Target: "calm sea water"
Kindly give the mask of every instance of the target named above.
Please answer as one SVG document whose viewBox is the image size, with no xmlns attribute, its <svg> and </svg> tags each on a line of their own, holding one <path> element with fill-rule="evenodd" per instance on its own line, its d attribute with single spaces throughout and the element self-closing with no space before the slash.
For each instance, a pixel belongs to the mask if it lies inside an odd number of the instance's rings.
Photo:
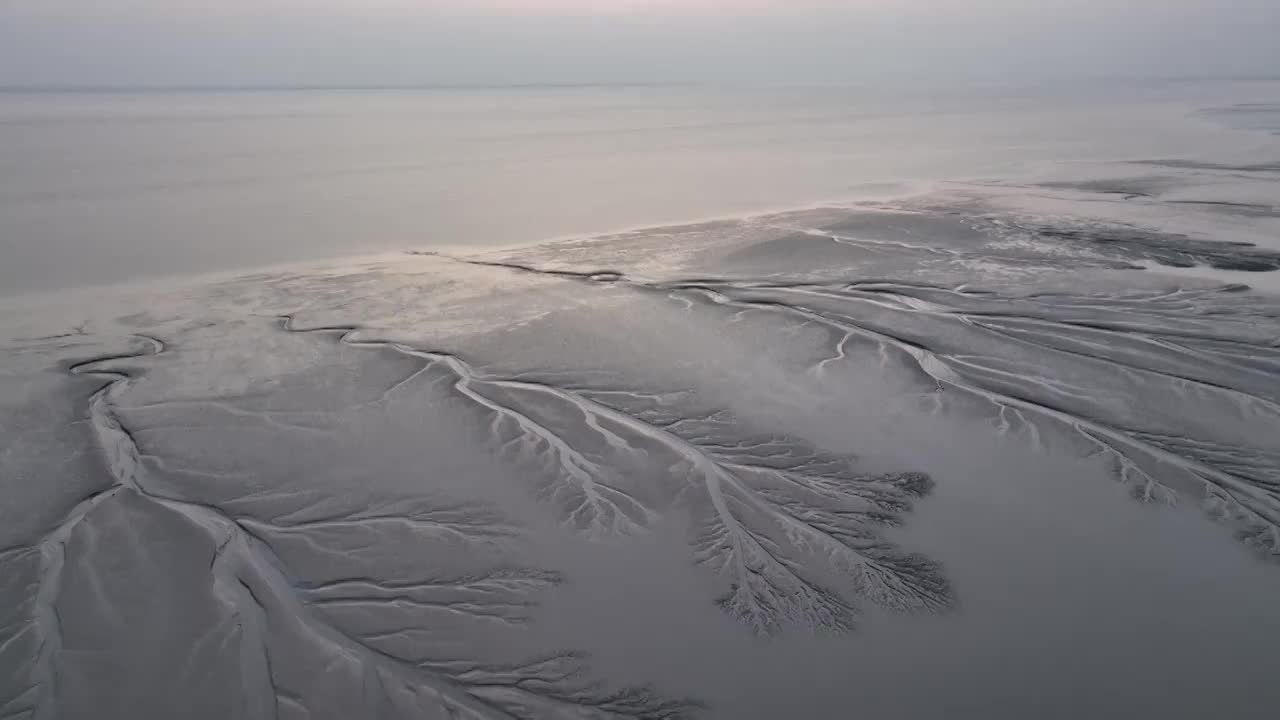
<svg viewBox="0 0 1280 720">
<path fill-rule="evenodd" d="M 123 282 L 149 276 L 210 271 L 417 247 L 490 246 L 882 194 L 911 192 L 937 181 L 1046 175 L 1072 163 L 1161 157 L 1249 159 L 1270 135 L 1236 129 L 1201 110 L 1276 97 L 1276 84 L 1169 84 L 1046 91 L 977 88 L 922 92 L 837 88 L 776 89 L 620 88 L 229 92 L 0 93 L 0 295 Z"/>
</svg>

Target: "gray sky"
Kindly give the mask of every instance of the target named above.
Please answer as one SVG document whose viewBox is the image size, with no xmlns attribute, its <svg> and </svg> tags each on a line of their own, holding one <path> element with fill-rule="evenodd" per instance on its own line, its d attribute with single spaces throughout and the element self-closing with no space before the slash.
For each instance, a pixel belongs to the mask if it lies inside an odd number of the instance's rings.
<svg viewBox="0 0 1280 720">
<path fill-rule="evenodd" d="M 221 0 L 216 4 L 187 0 L 0 0 L 0 85 L 355 85 L 625 82 L 817 82 L 967 78 L 1009 80 L 1068 75 L 1280 75 L 1280 3 L 1273 0 L 949 0 L 395 0 Z"/>
</svg>

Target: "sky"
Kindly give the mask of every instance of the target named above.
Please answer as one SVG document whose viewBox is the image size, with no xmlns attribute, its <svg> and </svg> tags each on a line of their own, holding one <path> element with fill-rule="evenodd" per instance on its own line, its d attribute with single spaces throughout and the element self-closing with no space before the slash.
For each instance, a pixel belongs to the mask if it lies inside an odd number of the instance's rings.
<svg viewBox="0 0 1280 720">
<path fill-rule="evenodd" d="M 1075 76 L 1256 76 L 1280 74 L 1280 2 L 1271 0 L 903 0 L 221 0 L 0 0 L 0 86 L 357 86 L 582 83 L 798 83 L 947 80 L 958 77 L 997 81 Z"/>
</svg>

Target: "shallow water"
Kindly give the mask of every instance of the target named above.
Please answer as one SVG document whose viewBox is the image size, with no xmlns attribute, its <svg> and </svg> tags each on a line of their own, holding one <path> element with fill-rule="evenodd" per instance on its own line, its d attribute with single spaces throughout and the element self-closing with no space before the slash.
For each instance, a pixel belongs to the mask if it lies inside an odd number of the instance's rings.
<svg viewBox="0 0 1280 720">
<path fill-rule="evenodd" d="M 198 272 L 425 247 L 477 248 L 800 206 L 816 202 L 912 193 L 940 181 L 1057 177 L 1068 163 L 1171 159 L 1246 164 L 1275 158 L 1261 153 L 1274 138 L 1262 132 L 1228 132 L 1221 119 L 1245 117 L 1245 113 L 1207 114 L 1203 110 L 1274 97 L 1275 83 L 1128 85 L 1015 92 L 981 87 L 942 92 L 876 88 L 733 89 L 675 88 L 202 93 L 0 93 L 0 295 L 113 283 L 166 274 Z M 1102 167 L 1107 175 L 1149 175 L 1148 167 Z"/>
<path fill-rule="evenodd" d="M 1163 95 L 1130 106 L 1185 142 L 1049 124 L 1025 153 L 964 160 L 949 178 L 934 137 L 927 187 L 867 193 L 812 207 L 498 249 L 518 237 L 471 236 L 446 215 L 417 228 L 468 238 L 369 257 L 9 298 L 1 307 L 0 458 L 0 717 L 778 718 L 1269 717 L 1279 698 L 1274 655 L 1280 620 L 1280 296 L 1268 290 L 1280 264 L 1275 137 L 1210 121 Z M 775 177 L 734 181 L 692 198 L 677 172 L 662 190 L 681 197 L 655 212 L 658 190 L 640 188 L 633 213 L 713 215 L 785 181 L 801 151 L 783 143 Z M 324 255 L 321 245 L 300 239 L 287 247 L 226 253 L 229 264 Z M 559 223 L 631 224 L 589 202 L 549 209 Z M 82 193 L 126 213 L 159 207 L 152 188 L 116 205 L 88 175 Z M 829 167 L 793 192 L 817 199 L 842 171 Z M 182 248 L 140 274 L 194 269 Z M 884 167 L 844 174 L 856 183 L 890 181 Z M 1252 98 L 1218 87 L 1215 108 Z M 108 254 L 124 259 L 141 248 L 120 240 Z M 686 162 L 715 164 L 705 147 Z"/>
</svg>

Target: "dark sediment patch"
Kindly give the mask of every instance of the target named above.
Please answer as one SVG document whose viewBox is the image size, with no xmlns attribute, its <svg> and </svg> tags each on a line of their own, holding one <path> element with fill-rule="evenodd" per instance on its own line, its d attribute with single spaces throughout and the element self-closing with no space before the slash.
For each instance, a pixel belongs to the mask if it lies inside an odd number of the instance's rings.
<svg viewBox="0 0 1280 720">
<path fill-rule="evenodd" d="M 1149 176 L 1134 178 L 1089 180 L 1081 181 L 1061 181 L 1038 183 L 1038 187 L 1050 189 L 1068 190 L 1120 196 L 1125 199 L 1154 198 L 1167 189 L 1181 183 L 1179 179 L 1160 176 Z"/>
<path fill-rule="evenodd" d="M 1228 214 L 1250 217 L 1275 218 L 1280 216 L 1280 207 L 1258 203 L 1248 203 L 1217 201 L 1185 200 L 1167 200 L 1166 204 L 1195 206 Z"/>
<path fill-rule="evenodd" d="M 1247 173 L 1257 173 L 1280 172 L 1280 161 L 1270 161 L 1255 163 L 1224 163 L 1174 158 L 1176 159 L 1162 159 L 1131 161 L 1135 164 L 1163 167 L 1173 169 L 1201 170 Z"/>
<path fill-rule="evenodd" d="M 1280 269 L 1280 252 L 1257 248 L 1253 243 L 1201 240 L 1180 234 L 1126 227 L 1063 227 L 1047 225 L 1024 225 L 1020 228 L 1037 237 L 1082 245 L 1103 253 L 1117 256 L 1129 260 L 1148 260 L 1171 267 L 1188 268 L 1202 265 L 1218 269 L 1251 272 L 1266 272 Z"/>
</svg>

